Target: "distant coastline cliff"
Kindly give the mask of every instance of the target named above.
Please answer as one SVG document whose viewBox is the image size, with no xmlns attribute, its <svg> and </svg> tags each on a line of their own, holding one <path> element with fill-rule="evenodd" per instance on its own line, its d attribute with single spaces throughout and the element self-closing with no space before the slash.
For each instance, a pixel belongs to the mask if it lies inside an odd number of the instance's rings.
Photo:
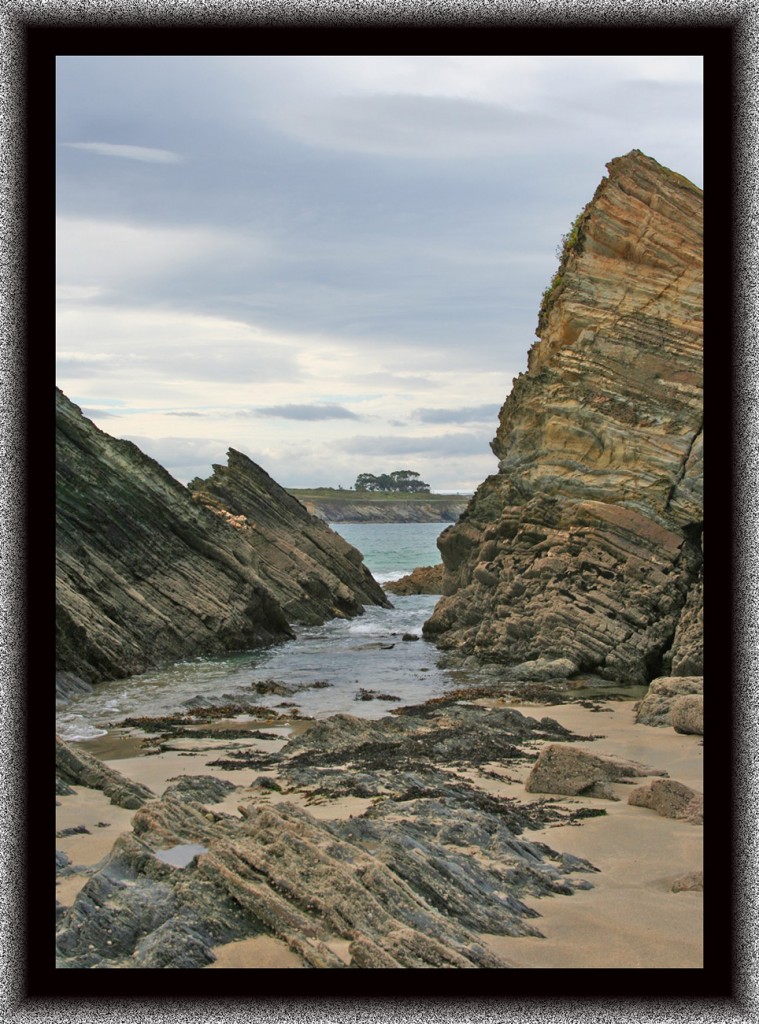
<svg viewBox="0 0 759 1024">
<path fill-rule="evenodd" d="M 567 236 L 559 270 L 545 294 L 527 372 L 519 376 L 502 409 L 493 448 L 500 470 L 482 483 L 458 524 L 443 532 L 438 542 L 445 566 L 444 595 L 423 631 L 443 648 L 509 668 L 515 678 L 566 677 L 586 672 L 620 682 L 645 683 L 660 675 L 702 675 L 703 416 L 702 411 L 702 192 L 695 185 L 636 150 L 607 164 L 609 172 Z"/>
<path fill-rule="evenodd" d="M 292 493 L 304 504 L 310 513 L 327 522 L 340 523 L 409 523 L 442 522 L 454 523 L 466 508 L 470 495 L 454 495 L 426 494 L 414 496 L 402 495 L 378 495 L 351 491 L 339 491 L 323 488 L 312 491 L 293 489 Z"/>
<path fill-rule="evenodd" d="M 245 455 L 230 449 L 228 467 L 214 467 L 214 476 L 185 487 L 131 442 L 114 439 L 91 423 L 59 389 L 56 394 L 56 670 L 91 683 L 136 674 L 156 665 L 184 657 L 252 648 L 292 637 L 291 623 L 317 624 L 329 618 L 359 615 L 367 604 L 387 605 L 387 597 L 365 567 L 360 553 L 317 519 Z"/>
</svg>

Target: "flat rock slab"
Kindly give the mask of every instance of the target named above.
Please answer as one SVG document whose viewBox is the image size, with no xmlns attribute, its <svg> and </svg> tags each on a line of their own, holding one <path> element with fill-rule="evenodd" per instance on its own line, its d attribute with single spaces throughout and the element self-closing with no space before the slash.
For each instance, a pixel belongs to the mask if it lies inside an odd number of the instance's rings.
<svg viewBox="0 0 759 1024">
<path fill-rule="evenodd" d="M 529 792 L 558 794 L 575 796 L 580 795 L 612 800 L 618 799 L 610 788 L 609 783 L 627 781 L 631 778 L 652 775 L 666 775 L 666 773 L 631 761 L 625 761 L 592 754 L 587 751 L 565 744 L 550 744 L 542 750 L 525 783 L 525 789 Z"/>
<path fill-rule="evenodd" d="M 63 787 L 58 791 L 63 793 L 68 785 L 80 785 L 93 789 L 100 790 L 115 804 L 127 809 L 136 809 L 156 796 L 149 788 L 126 778 L 92 755 L 80 749 L 75 749 L 56 736 L 56 774 Z"/>
</svg>

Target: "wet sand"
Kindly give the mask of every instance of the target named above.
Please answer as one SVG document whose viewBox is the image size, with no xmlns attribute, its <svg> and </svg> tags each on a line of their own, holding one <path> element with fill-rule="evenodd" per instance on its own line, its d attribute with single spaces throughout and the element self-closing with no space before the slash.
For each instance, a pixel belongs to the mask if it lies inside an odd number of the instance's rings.
<svg viewBox="0 0 759 1024">
<path fill-rule="evenodd" d="M 653 810 L 627 805 L 629 792 L 647 779 L 611 786 L 620 801 L 547 796 L 525 792 L 523 784 L 531 766 L 518 763 L 483 766 L 502 775 L 502 780 L 467 771 L 466 776 L 490 792 L 528 802 L 548 799 L 566 808 L 594 807 L 606 810 L 606 815 L 525 833 L 524 838 L 545 843 L 556 850 L 585 858 L 601 870 L 578 875 L 589 879 L 593 889 L 525 901 L 542 915 L 533 921 L 546 938 L 481 936 L 494 952 L 515 968 L 697 968 L 702 966 L 702 891 L 672 892 L 674 879 L 702 868 L 703 826 L 661 817 Z M 703 745 L 700 737 L 680 735 L 672 729 L 635 725 L 633 702 L 608 701 L 598 713 L 578 705 L 511 705 L 532 718 L 551 717 L 578 734 L 599 737 L 579 744 L 599 754 L 611 754 L 666 771 L 674 779 L 702 792 Z M 208 766 L 221 755 L 216 740 L 179 741 L 165 753 L 134 756 L 129 737 L 122 737 L 122 747 L 111 748 L 110 764 L 127 777 L 147 785 L 160 797 L 172 777 L 184 774 L 213 774 L 246 788 L 260 775 L 276 776 L 275 772 L 246 769 L 223 771 Z M 128 828 L 133 813 L 112 806 L 104 795 L 75 786 L 75 796 L 61 797 L 57 829 L 85 823 L 91 832 L 56 841 L 77 866 L 94 867 L 108 852 L 118 833 Z M 217 948 L 215 967 L 299 967 L 298 958 L 279 940 L 261 936 Z M 361 814 L 372 801 L 354 798 L 308 804 L 300 795 L 258 790 L 233 793 L 212 809 L 233 813 L 247 799 L 276 803 L 282 800 L 298 803 L 318 818 L 340 818 Z M 59 901 L 68 906 L 87 877 L 76 875 L 62 878 L 57 890 Z M 246 741 L 258 750 L 279 750 L 284 739 Z M 339 942 L 338 956 L 347 958 L 347 943 Z M 478 702 L 497 705 L 496 699 Z M 97 822 L 110 823 L 98 829 Z"/>
</svg>

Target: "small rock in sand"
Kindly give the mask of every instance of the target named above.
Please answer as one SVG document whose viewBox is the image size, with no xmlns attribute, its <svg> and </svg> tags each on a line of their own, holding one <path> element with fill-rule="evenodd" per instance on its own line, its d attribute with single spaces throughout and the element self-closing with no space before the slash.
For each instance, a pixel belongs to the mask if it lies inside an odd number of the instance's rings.
<svg viewBox="0 0 759 1024">
<path fill-rule="evenodd" d="M 628 804 L 652 809 L 662 816 L 675 819 L 683 819 L 699 825 L 703 822 L 703 799 L 701 795 L 686 785 L 671 779 L 657 779 L 632 791 L 628 799 Z"/>
<path fill-rule="evenodd" d="M 703 871 L 696 871 L 687 873 L 678 877 L 672 884 L 671 891 L 674 893 L 685 891 L 703 891 Z"/>
</svg>

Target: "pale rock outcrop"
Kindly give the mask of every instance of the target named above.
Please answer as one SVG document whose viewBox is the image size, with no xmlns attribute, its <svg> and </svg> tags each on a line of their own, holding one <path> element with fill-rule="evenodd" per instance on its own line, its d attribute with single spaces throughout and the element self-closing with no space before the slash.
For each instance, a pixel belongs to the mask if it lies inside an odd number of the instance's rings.
<svg viewBox="0 0 759 1024">
<path fill-rule="evenodd" d="M 688 676 L 674 677 L 666 676 L 654 679 L 651 683 L 647 694 L 637 705 L 635 711 L 635 719 L 637 723 L 653 726 L 672 726 L 672 713 L 675 703 L 684 695 L 703 694 L 703 676 Z"/>
<path fill-rule="evenodd" d="M 539 342 L 530 350 L 528 372 L 519 376 L 502 409 L 494 449 L 500 469 L 480 486 L 458 524 L 444 531 L 438 541 L 446 571 L 442 598 L 423 630 L 443 648 L 507 666 L 541 658 L 568 658 L 582 672 L 621 682 L 644 684 L 670 667 L 665 660 L 670 649 L 673 675 L 700 670 L 702 527 L 702 190 L 638 151 L 610 162 L 608 173 L 566 240 L 560 269 L 546 295 L 539 317 Z"/>
<path fill-rule="evenodd" d="M 685 734 L 704 735 L 704 699 L 703 694 L 690 694 L 677 697 L 673 702 L 671 714 L 672 725 L 676 732 Z"/>
<path fill-rule="evenodd" d="M 583 749 L 564 744 L 549 744 L 540 753 L 525 783 L 525 789 L 529 792 L 588 796 L 603 799 L 618 800 L 608 783 L 626 782 L 635 777 L 651 775 L 667 775 L 665 772 L 636 763 L 604 755 L 595 755 Z"/>
<path fill-rule="evenodd" d="M 657 779 L 652 782 L 634 789 L 628 797 L 628 804 L 652 809 L 662 816 L 675 819 L 683 819 L 695 824 L 703 824 L 703 796 L 684 784 L 671 779 Z"/>
</svg>

